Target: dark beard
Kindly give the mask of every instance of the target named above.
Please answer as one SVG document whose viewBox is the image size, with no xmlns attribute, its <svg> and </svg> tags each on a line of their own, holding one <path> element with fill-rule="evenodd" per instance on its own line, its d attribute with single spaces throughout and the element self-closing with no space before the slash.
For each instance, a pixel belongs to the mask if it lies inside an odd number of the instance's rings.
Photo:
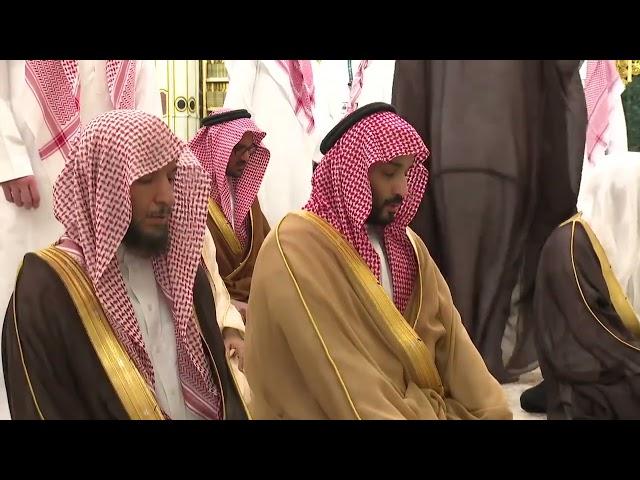
<svg viewBox="0 0 640 480">
<path fill-rule="evenodd" d="M 393 214 L 390 219 L 381 218 L 382 212 L 382 207 L 377 207 L 373 206 L 370 214 L 366 222 L 367 224 L 381 226 L 385 226 L 392 222 L 394 218 Z"/>
<path fill-rule="evenodd" d="M 128 229 L 123 239 L 123 243 L 130 249 L 147 253 L 150 256 L 155 256 L 166 252 L 168 249 L 170 237 L 168 225 L 167 227 L 157 234 L 150 235 L 140 230 L 136 224 L 131 224 Z"/>
<path fill-rule="evenodd" d="M 385 226 L 393 222 L 395 218 L 395 213 L 390 213 L 388 218 L 382 218 L 382 211 L 384 207 L 392 204 L 401 203 L 404 199 L 399 195 L 397 195 L 384 201 L 382 205 L 378 206 L 372 205 L 372 209 L 370 214 L 367 219 L 366 223 L 372 225 Z"/>
<path fill-rule="evenodd" d="M 231 178 L 235 180 L 239 179 L 242 175 L 243 172 L 237 173 L 236 172 L 229 169 L 226 170 L 226 175 Z"/>
</svg>

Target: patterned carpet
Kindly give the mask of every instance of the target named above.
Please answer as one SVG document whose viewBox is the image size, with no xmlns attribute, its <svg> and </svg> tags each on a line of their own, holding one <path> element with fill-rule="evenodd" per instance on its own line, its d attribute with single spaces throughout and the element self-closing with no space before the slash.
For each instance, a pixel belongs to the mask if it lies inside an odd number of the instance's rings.
<svg viewBox="0 0 640 480">
<path fill-rule="evenodd" d="M 521 409 L 520 404 L 520 396 L 523 391 L 538 384 L 543 379 L 540 370 L 538 369 L 534 371 L 521 376 L 518 382 L 510 384 L 503 385 L 503 388 L 508 398 L 509 404 L 513 413 L 514 420 L 546 420 L 546 414 L 530 414 Z"/>
</svg>

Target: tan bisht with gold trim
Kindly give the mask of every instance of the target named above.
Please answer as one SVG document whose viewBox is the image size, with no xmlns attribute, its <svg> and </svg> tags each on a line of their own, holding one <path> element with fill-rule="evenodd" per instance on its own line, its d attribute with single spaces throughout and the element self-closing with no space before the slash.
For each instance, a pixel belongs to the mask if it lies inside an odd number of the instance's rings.
<svg viewBox="0 0 640 480">
<path fill-rule="evenodd" d="M 265 419 L 511 419 L 512 415 L 501 387 L 490 374 L 463 326 L 446 284 L 423 243 L 412 231 L 408 231 L 419 265 L 414 291 L 404 315 L 399 312 L 355 249 L 328 223 L 309 211 L 288 215 L 265 240 L 254 273 L 247 325 L 245 373 L 252 389 L 252 413 L 254 418 Z"/>
</svg>

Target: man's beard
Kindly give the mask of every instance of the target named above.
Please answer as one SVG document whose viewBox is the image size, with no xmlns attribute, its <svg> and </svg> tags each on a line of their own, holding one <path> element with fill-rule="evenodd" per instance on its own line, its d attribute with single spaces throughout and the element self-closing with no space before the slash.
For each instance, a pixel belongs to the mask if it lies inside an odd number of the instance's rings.
<svg viewBox="0 0 640 480">
<path fill-rule="evenodd" d="M 136 225 L 138 224 L 131 223 L 123 239 L 123 242 L 128 248 L 144 252 L 151 256 L 155 256 L 166 252 L 168 248 L 170 239 L 169 226 L 167 225 L 156 233 L 152 234 L 145 232 Z"/>
<path fill-rule="evenodd" d="M 246 163 L 244 163 L 242 168 L 239 172 L 235 169 L 227 168 L 225 174 L 235 180 L 239 179 L 243 174 L 246 167 Z"/>
<path fill-rule="evenodd" d="M 383 216 L 383 209 L 387 206 L 395 204 L 401 204 L 403 200 L 403 196 L 397 195 L 393 197 L 385 200 L 380 206 L 372 205 L 372 209 L 370 214 L 367 219 L 366 223 L 372 225 L 385 226 L 393 222 L 395 218 L 396 213 L 390 212 L 385 216 Z"/>
</svg>

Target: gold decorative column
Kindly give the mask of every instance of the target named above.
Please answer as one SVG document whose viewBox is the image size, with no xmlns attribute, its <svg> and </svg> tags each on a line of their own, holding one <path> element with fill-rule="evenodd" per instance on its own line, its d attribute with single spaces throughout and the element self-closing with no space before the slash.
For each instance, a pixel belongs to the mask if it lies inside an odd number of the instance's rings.
<svg viewBox="0 0 640 480">
<path fill-rule="evenodd" d="M 190 140 L 198 130 L 200 118 L 199 86 L 200 78 L 198 60 L 155 60 L 158 85 L 162 96 L 163 110 L 163 119 L 177 136 L 186 141 Z"/>
<path fill-rule="evenodd" d="M 200 60 L 201 88 L 201 104 L 202 106 L 201 117 L 205 117 L 223 106 L 229 80 L 227 71 L 223 60 Z"/>
<path fill-rule="evenodd" d="M 625 85 L 633 81 L 633 77 L 640 75 L 640 60 L 616 60 L 616 64 L 621 77 Z"/>
</svg>

